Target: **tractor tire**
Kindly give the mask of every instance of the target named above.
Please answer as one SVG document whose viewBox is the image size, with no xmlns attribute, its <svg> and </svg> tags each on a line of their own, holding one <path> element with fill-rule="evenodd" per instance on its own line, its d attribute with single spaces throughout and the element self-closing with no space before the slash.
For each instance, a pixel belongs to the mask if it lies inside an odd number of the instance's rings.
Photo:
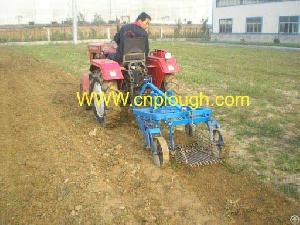
<svg viewBox="0 0 300 225">
<path fill-rule="evenodd" d="M 91 110 L 92 108 L 92 106 L 87 104 L 87 102 L 88 101 L 84 100 L 83 105 L 84 106 L 86 110 Z M 81 83 L 80 86 L 80 96 L 83 96 L 83 88 Z"/>
<path fill-rule="evenodd" d="M 101 83 L 96 79 L 94 80 L 93 80 L 91 85 L 92 89 L 92 93 L 93 101 L 92 107 L 97 120 L 100 124 L 102 124 L 104 123 L 105 109 L 105 103 L 103 99 L 101 96 L 103 92 Z"/>
<path fill-rule="evenodd" d="M 177 95 L 178 95 L 180 91 L 179 87 L 179 83 L 177 79 L 174 75 L 168 75 L 165 77 L 164 84 L 165 91 L 172 90 L 176 96 Z"/>
<path fill-rule="evenodd" d="M 98 122 L 102 125 L 104 124 L 107 107 L 107 105 L 105 105 L 105 100 L 104 102 L 103 95 L 109 96 L 108 95 L 110 91 L 116 91 L 117 89 L 117 81 L 103 81 L 102 83 L 98 80 L 100 79 L 93 79 L 91 85 L 92 89 L 92 93 L 93 102 L 92 107 L 95 115 Z"/>
</svg>

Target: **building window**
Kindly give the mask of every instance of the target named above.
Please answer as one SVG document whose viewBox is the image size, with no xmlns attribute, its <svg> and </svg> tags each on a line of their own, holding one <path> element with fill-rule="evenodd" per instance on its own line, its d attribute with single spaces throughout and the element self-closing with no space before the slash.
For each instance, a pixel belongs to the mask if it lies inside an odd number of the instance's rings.
<svg viewBox="0 0 300 225">
<path fill-rule="evenodd" d="M 262 31 L 262 17 L 250 17 L 252 18 L 248 18 L 246 19 L 247 29 L 247 33 L 261 33 Z"/>
<path fill-rule="evenodd" d="M 219 32 L 222 33 L 232 33 L 232 19 L 220 19 L 219 22 Z"/>
<path fill-rule="evenodd" d="M 279 32 L 282 33 L 298 33 L 299 31 L 299 16 L 281 16 L 279 19 Z"/>
<path fill-rule="evenodd" d="M 217 7 L 232 6 L 236 5 L 240 5 L 240 0 L 217 0 Z"/>
</svg>

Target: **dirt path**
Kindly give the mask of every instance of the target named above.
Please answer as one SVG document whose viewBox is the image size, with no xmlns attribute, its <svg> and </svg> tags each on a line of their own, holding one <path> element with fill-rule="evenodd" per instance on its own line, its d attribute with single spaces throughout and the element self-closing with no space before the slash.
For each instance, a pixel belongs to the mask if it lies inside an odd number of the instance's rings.
<svg viewBox="0 0 300 225">
<path fill-rule="evenodd" d="M 0 93 L 1 137 L 0 206 L 0 224 L 214 224 L 289 224 L 290 215 L 300 214 L 299 205 L 285 198 L 271 187 L 259 184 L 255 179 L 232 173 L 220 165 L 194 169 L 182 168 L 174 170 L 170 168 L 159 169 L 152 165 L 150 154 L 144 150 L 141 136 L 132 121 L 120 122 L 116 116 L 115 121 L 120 126 L 103 129 L 97 126 L 92 113 L 78 107 L 75 94 L 78 88 L 78 78 L 58 70 L 52 66 L 29 57 L 20 55 L 11 48 L 0 48 Z M 95 136 L 88 134 L 97 127 L 97 132 Z"/>
</svg>

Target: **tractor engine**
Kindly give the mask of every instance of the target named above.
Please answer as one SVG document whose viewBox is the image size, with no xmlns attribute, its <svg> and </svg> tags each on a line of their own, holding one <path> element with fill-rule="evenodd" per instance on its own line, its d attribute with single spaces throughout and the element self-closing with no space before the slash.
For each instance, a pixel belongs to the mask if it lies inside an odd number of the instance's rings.
<svg viewBox="0 0 300 225">
<path fill-rule="evenodd" d="M 134 63 L 129 63 L 126 67 L 126 71 L 124 75 L 126 81 L 124 83 L 125 86 L 123 91 L 131 93 L 130 94 L 131 103 L 135 96 L 139 95 L 140 88 L 142 87 L 145 82 L 145 80 L 149 80 L 151 78 L 150 77 L 144 63 L 142 62 L 132 62 Z"/>
</svg>

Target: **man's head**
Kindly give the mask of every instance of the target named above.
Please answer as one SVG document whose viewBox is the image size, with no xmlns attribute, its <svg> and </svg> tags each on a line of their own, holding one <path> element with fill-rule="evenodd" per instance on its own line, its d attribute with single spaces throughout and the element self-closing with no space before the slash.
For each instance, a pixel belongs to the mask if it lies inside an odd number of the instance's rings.
<svg viewBox="0 0 300 225">
<path fill-rule="evenodd" d="M 147 13 L 143 12 L 138 16 L 139 17 L 135 20 L 138 22 L 139 22 L 142 27 L 146 30 L 147 30 L 151 21 L 151 18 Z"/>
</svg>

